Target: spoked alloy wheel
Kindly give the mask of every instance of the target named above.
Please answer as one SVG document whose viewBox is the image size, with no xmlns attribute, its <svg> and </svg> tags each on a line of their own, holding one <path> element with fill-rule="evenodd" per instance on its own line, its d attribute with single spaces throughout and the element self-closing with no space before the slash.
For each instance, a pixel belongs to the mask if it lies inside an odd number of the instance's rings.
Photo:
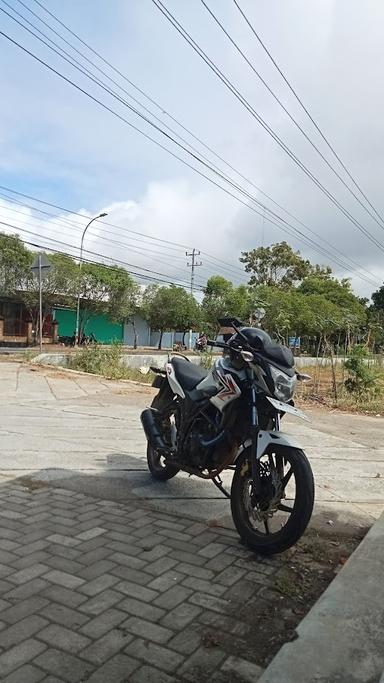
<svg viewBox="0 0 384 683">
<path fill-rule="evenodd" d="M 296 543 L 306 529 L 312 513 L 314 500 L 314 483 L 310 465 L 302 450 L 291 448 L 285 448 L 277 452 L 263 455 L 260 461 L 261 494 L 256 502 L 253 496 L 252 473 L 249 449 L 245 449 L 237 461 L 231 489 L 231 509 L 235 526 L 245 544 L 259 554 L 270 555 L 284 551 Z"/>
</svg>

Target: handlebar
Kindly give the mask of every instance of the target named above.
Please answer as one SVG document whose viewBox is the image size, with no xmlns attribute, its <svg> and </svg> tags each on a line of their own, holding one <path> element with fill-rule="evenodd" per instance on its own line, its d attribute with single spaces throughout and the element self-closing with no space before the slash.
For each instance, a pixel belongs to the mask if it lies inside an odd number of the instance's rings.
<svg viewBox="0 0 384 683">
<path fill-rule="evenodd" d="M 211 347 L 215 347 L 225 349 L 229 348 L 229 345 L 224 342 L 217 341 L 211 340 L 207 340 L 207 346 Z"/>
</svg>

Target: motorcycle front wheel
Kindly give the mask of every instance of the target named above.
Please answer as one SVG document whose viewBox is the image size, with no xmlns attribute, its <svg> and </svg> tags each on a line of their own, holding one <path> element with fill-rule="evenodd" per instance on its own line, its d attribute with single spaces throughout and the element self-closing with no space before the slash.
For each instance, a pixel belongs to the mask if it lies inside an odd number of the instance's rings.
<svg viewBox="0 0 384 683">
<path fill-rule="evenodd" d="M 263 455 L 259 462 L 261 493 L 257 501 L 253 499 L 252 472 L 249 447 L 240 454 L 237 461 L 231 489 L 231 508 L 234 524 L 243 542 L 256 553 L 267 556 L 283 552 L 295 544 L 303 534 L 310 520 L 314 502 L 314 483 L 311 467 L 303 451 L 293 448 L 286 448 Z"/>
</svg>

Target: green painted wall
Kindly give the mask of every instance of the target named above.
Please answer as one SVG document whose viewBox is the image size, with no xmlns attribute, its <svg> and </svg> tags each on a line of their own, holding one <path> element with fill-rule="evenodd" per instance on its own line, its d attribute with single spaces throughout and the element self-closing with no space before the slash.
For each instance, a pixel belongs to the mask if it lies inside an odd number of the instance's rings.
<svg viewBox="0 0 384 683">
<path fill-rule="evenodd" d="M 123 342 L 123 324 L 111 322 L 105 315 L 92 315 L 89 319 L 85 327 L 85 334 L 94 334 L 98 342 L 103 343 L 110 343 L 113 341 Z M 54 309 L 54 318 L 58 323 L 58 336 L 71 336 L 74 334 L 76 325 L 76 312 L 71 309 Z"/>
</svg>

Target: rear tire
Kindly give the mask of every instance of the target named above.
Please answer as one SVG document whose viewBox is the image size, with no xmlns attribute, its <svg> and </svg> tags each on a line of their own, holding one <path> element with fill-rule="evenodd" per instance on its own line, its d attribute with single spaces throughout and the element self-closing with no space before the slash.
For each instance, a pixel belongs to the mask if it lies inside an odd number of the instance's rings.
<svg viewBox="0 0 384 683">
<path fill-rule="evenodd" d="M 180 470 L 180 468 L 172 464 L 165 464 L 163 456 L 159 456 L 148 442 L 147 449 L 147 461 L 148 467 L 154 479 L 161 481 L 167 481 L 176 475 Z M 159 393 L 154 398 L 151 405 L 154 408 L 164 414 L 164 412 L 171 418 L 169 411 L 169 405 L 172 404 L 174 398 L 174 394 L 169 385 L 167 378 L 163 378 L 161 384 Z M 171 442 L 170 431 L 167 440 L 170 444 Z"/>
<path fill-rule="evenodd" d="M 302 450 L 293 448 L 280 449 L 279 453 L 289 464 L 295 479 L 296 491 L 294 503 L 288 520 L 284 526 L 275 533 L 264 533 L 254 528 L 251 522 L 249 511 L 246 502 L 250 476 L 250 449 L 248 448 L 242 452 L 237 461 L 231 489 L 231 511 L 235 526 L 242 540 L 247 546 L 258 554 L 267 556 L 283 552 L 295 544 L 303 534 L 310 520 L 314 502 L 314 484 L 312 471 L 307 458 Z"/>
<path fill-rule="evenodd" d="M 147 461 L 148 467 L 154 479 L 161 481 L 166 481 L 172 478 L 179 472 L 179 468 L 177 466 L 168 464 L 164 464 L 162 456 L 159 456 L 153 448 L 148 443 L 147 450 Z"/>
</svg>

